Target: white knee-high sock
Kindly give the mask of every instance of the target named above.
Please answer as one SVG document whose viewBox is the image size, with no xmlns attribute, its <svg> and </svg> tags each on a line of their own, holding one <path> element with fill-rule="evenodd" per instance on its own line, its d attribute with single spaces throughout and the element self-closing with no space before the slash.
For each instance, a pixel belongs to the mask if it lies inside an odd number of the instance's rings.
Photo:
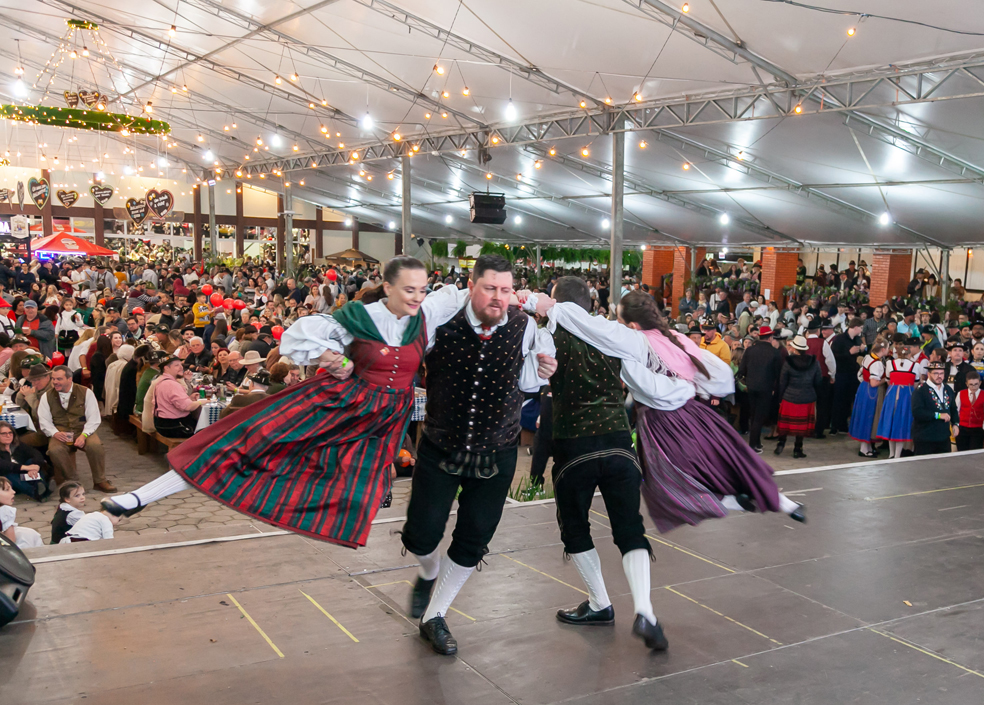
<svg viewBox="0 0 984 705">
<path fill-rule="evenodd" d="M 724 508 L 733 511 L 746 511 L 738 502 L 734 495 L 726 495 L 721 498 L 721 503 Z"/>
<path fill-rule="evenodd" d="M 861 446 L 860 449 L 862 453 L 870 453 L 872 448 L 871 443 L 867 442 L 861 442 Z"/>
<path fill-rule="evenodd" d="M 455 563 L 449 557 L 444 556 L 441 561 L 439 575 L 430 601 L 421 621 L 426 622 L 438 616 L 446 616 L 452 602 L 468 578 L 475 571 L 474 567 L 466 568 Z"/>
<path fill-rule="evenodd" d="M 646 549 L 635 549 L 624 554 L 622 559 L 624 571 L 629 584 L 634 604 L 635 613 L 643 616 L 653 624 L 657 622 L 652 606 L 651 599 L 650 554 Z"/>
<path fill-rule="evenodd" d="M 146 505 L 164 498 L 170 495 L 193 487 L 177 473 L 172 470 L 132 492 L 111 497 L 114 501 L 125 509 L 134 509 L 140 504 Z"/>
<path fill-rule="evenodd" d="M 903 445 L 898 442 L 894 441 L 889 441 L 889 448 L 890 458 L 898 458 L 901 452 L 901 446 Z"/>
<path fill-rule="evenodd" d="M 588 589 L 589 595 L 589 607 L 596 611 L 604 609 L 611 605 L 601 570 L 600 558 L 596 549 L 592 548 L 588 551 L 569 555 Z"/>
<path fill-rule="evenodd" d="M 797 510 L 800 505 L 780 492 L 779 497 L 779 501 L 780 511 L 784 513 L 789 514 Z"/>
<path fill-rule="evenodd" d="M 426 555 L 420 555 L 414 554 L 420 563 L 418 574 L 421 579 L 428 580 L 433 580 L 437 578 L 440 568 L 440 555 L 439 548 Z"/>
</svg>

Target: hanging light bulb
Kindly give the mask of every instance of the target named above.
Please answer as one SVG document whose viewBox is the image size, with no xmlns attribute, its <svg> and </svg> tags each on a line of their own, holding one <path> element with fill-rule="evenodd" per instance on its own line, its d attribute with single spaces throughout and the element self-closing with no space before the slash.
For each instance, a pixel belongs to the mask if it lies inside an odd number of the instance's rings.
<svg viewBox="0 0 984 705">
<path fill-rule="evenodd" d="M 435 64 L 434 69 L 435 72 L 439 75 L 444 75 L 445 71 L 444 67 L 438 64 Z"/>
<path fill-rule="evenodd" d="M 290 80 L 295 82 L 299 80 L 299 75 L 295 73 L 297 72 L 293 72 L 290 76 Z"/>
<path fill-rule="evenodd" d="M 730 222 L 730 217 L 727 213 L 723 213 L 719 216 L 719 220 L 722 225 L 728 225 Z"/>
<path fill-rule="evenodd" d="M 16 66 L 13 71 L 15 75 L 20 76 L 22 76 L 25 72 L 24 68 L 20 66 Z"/>
<path fill-rule="evenodd" d="M 389 180 L 393 180 L 395 178 L 393 172 L 389 172 L 387 175 L 387 179 Z"/>
<path fill-rule="evenodd" d="M 556 148 L 552 147 L 551 147 L 548 152 L 550 156 L 555 156 L 556 154 Z"/>
<path fill-rule="evenodd" d="M 310 110 L 315 108 L 315 104 L 312 102 L 310 102 L 308 106 Z"/>
<path fill-rule="evenodd" d="M 361 122 L 361 127 L 365 130 L 371 130 L 374 124 L 373 120 L 368 111 L 367 111 Z"/>
<path fill-rule="evenodd" d="M 168 32 L 169 36 L 173 38 L 174 37 L 176 36 L 176 26 L 172 24 L 169 29 Z"/>
<path fill-rule="evenodd" d="M 323 134 L 327 134 L 328 133 L 328 129 L 327 126 L 323 125 L 321 125 L 319 129 Z"/>
<path fill-rule="evenodd" d="M 493 178 L 493 174 L 491 172 L 487 172 L 489 173 L 486 173 L 486 179 L 490 180 Z"/>
<path fill-rule="evenodd" d="M 744 160 L 745 156 L 744 151 L 740 149 L 736 156 L 737 160 L 742 161 Z"/>
<path fill-rule="evenodd" d="M 325 99 L 324 98 L 321 102 L 322 107 L 323 106 L 327 106 L 328 104 L 327 100 Z"/>
<path fill-rule="evenodd" d="M 470 95 L 470 90 L 466 85 L 462 90 L 462 95 L 466 97 Z"/>
<path fill-rule="evenodd" d="M 690 10 L 690 6 L 688 2 L 685 2 L 682 7 L 681 9 L 683 13 L 688 13 Z"/>
<path fill-rule="evenodd" d="M 516 119 L 517 111 L 515 106 L 511 98 L 510 99 L 505 110 L 505 115 L 508 120 L 512 120 Z"/>
<path fill-rule="evenodd" d="M 395 132 L 394 134 L 393 132 L 393 140 L 399 142 L 402 138 L 401 134 L 399 132 Z"/>
<path fill-rule="evenodd" d="M 611 97 L 606 97 L 604 100 L 605 104 L 610 105 L 612 104 L 612 100 Z"/>
<path fill-rule="evenodd" d="M 516 180 L 518 181 L 522 181 L 523 179 L 523 177 L 522 173 L 517 173 L 516 176 Z"/>
<path fill-rule="evenodd" d="M 584 147 L 583 147 L 581 151 L 581 155 L 584 157 L 588 157 L 590 155 L 590 151 L 588 147 L 586 146 Z"/>
<path fill-rule="evenodd" d="M 642 97 L 641 93 L 637 91 L 636 93 L 635 91 L 633 98 L 636 102 L 640 102 L 642 101 Z"/>
<path fill-rule="evenodd" d="M 803 109 L 801 104 L 797 104 L 794 109 L 795 114 L 801 114 Z"/>
<path fill-rule="evenodd" d="M 541 169 L 542 167 L 542 160 L 536 160 L 534 163 L 534 168 L 537 169 Z"/>
<path fill-rule="evenodd" d="M 418 144 L 414 144 L 412 147 L 412 151 L 415 152 L 419 152 L 420 148 L 420 145 Z"/>
<path fill-rule="evenodd" d="M 856 28 L 852 27 L 847 30 L 847 37 L 851 37 L 855 36 L 856 32 Z"/>
<path fill-rule="evenodd" d="M 83 46 L 82 54 L 84 58 L 89 56 L 89 52 L 86 46 Z"/>
<path fill-rule="evenodd" d="M 278 75 L 276 75 L 274 81 L 276 85 L 280 85 L 282 84 L 282 80 L 280 76 Z"/>
<path fill-rule="evenodd" d="M 182 87 L 182 91 L 185 92 L 189 91 L 188 90 L 188 88 L 186 84 L 185 83 Z"/>
<path fill-rule="evenodd" d="M 425 112 L 425 116 L 424 114 L 425 119 L 429 120 L 431 117 L 431 113 L 429 112 Z"/>
<path fill-rule="evenodd" d="M 144 111 L 149 114 L 153 113 L 153 109 L 152 102 L 148 101 L 144 107 Z"/>
<path fill-rule="evenodd" d="M 587 107 L 587 102 L 583 99 L 579 101 L 579 107 L 583 109 Z"/>
<path fill-rule="evenodd" d="M 692 167 L 691 166 L 689 163 L 685 162 L 682 166 L 683 170 L 688 170 Z"/>
<path fill-rule="evenodd" d="M 256 144 L 257 146 L 261 146 L 263 145 L 263 141 L 261 137 L 259 135 L 256 139 Z"/>
<path fill-rule="evenodd" d="M 292 149 L 295 152 L 299 151 L 299 146 L 296 144 L 294 144 Z"/>
<path fill-rule="evenodd" d="M 642 149 L 646 149 L 648 145 L 648 144 L 645 140 L 641 140 L 639 143 L 639 148 Z"/>
<path fill-rule="evenodd" d="M 447 99 L 450 97 L 450 93 L 446 90 L 445 89 L 442 93 L 442 97 L 445 99 Z"/>
<path fill-rule="evenodd" d="M 202 134 L 198 134 L 197 139 L 198 142 L 204 142 L 205 140 L 204 136 Z"/>
</svg>

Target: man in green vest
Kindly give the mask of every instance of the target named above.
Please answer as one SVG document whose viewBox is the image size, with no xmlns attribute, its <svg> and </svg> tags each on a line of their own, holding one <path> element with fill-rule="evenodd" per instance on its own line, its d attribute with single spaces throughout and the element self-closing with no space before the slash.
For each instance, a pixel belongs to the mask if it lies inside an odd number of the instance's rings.
<svg viewBox="0 0 984 705">
<path fill-rule="evenodd" d="M 53 367 L 51 375 L 51 388 L 41 397 L 38 407 L 38 414 L 41 430 L 49 439 L 48 450 L 54 469 L 57 485 L 68 479 L 77 481 L 76 454 L 79 450 L 84 452 L 90 466 L 95 489 L 109 494 L 118 491 L 105 477 L 105 450 L 96 432 L 101 422 L 101 416 L 95 395 L 91 389 L 73 384 L 72 371 L 65 365 Z"/>
</svg>

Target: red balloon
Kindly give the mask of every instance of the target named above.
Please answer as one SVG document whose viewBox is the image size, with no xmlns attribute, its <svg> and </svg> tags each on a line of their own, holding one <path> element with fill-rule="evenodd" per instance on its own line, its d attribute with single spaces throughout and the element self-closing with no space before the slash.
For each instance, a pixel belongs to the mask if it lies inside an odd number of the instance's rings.
<svg viewBox="0 0 984 705">
<path fill-rule="evenodd" d="M 205 294 L 206 295 L 211 295 L 213 291 L 213 287 L 210 284 L 206 284 L 201 287 L 201 292 Z"/>
<path fill-rule="evenodd" d="M 224 297 L 219 293 L 213 293 L 210 298 L 210 301 L 213 306 L 219 306 L 223 305 Z"/>
<path fill-rule="evenodd" d="M 132 309 L 131 313 L 134 315 L 141 315 L 145 314 L 144 308 L 140 307 L 136 307 Z"/>
<path fill-rule="evenodd" d="M 223 302 L 223 307 L 228 310 L 232 310 L 234 307 L 234 300 L 230 298 L 226 298 Z"/>
<path fill-rule="evenodd" d="M 246 303 L 240 299 L 236 299 L 233 304 L 233 308 L 237 310 L 243 310 L 247 308 Z"/>
<path fill-rule="evenodd" d="M 336 281 L 337 277 L 337 274 L 335 270 L 329 270 L 327 273 L 327 278 L 332 281 Z"/>
<path fill-rule="evenodd" d="M 66 360 L 65 356 L 60 352 L 55 351 L 51 358 L 51 362 L 53 366 L 61 365 L 65 364 Z"/>
<path fill-rule="evenodd" d="M 278 325 L 272 327 L 272 335 L 275 340 L 280 341 L 284 331 L 283 327 Z"/>
</svg>

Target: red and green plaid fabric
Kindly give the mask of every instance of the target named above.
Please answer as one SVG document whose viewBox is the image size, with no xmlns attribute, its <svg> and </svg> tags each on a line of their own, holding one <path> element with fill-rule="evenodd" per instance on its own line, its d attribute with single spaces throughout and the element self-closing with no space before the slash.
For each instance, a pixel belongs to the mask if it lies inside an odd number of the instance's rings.
<svg viewBox="0 0 984 705">
<path fill-rule="evenodd" d="M 355 377 L 342 382 L 328 375 L 318 375 L 230 415 L 193 436 L 168 454 L 169 465 L 202 492 L 238 511 L 270 524 L 319 539 L 351 547 L 364 546 L 374 517 L 391 484 L 389 465 L 398 454 L 413 405 L 413 388 L 387 389 L 370 385 Z"/>
</svg>

